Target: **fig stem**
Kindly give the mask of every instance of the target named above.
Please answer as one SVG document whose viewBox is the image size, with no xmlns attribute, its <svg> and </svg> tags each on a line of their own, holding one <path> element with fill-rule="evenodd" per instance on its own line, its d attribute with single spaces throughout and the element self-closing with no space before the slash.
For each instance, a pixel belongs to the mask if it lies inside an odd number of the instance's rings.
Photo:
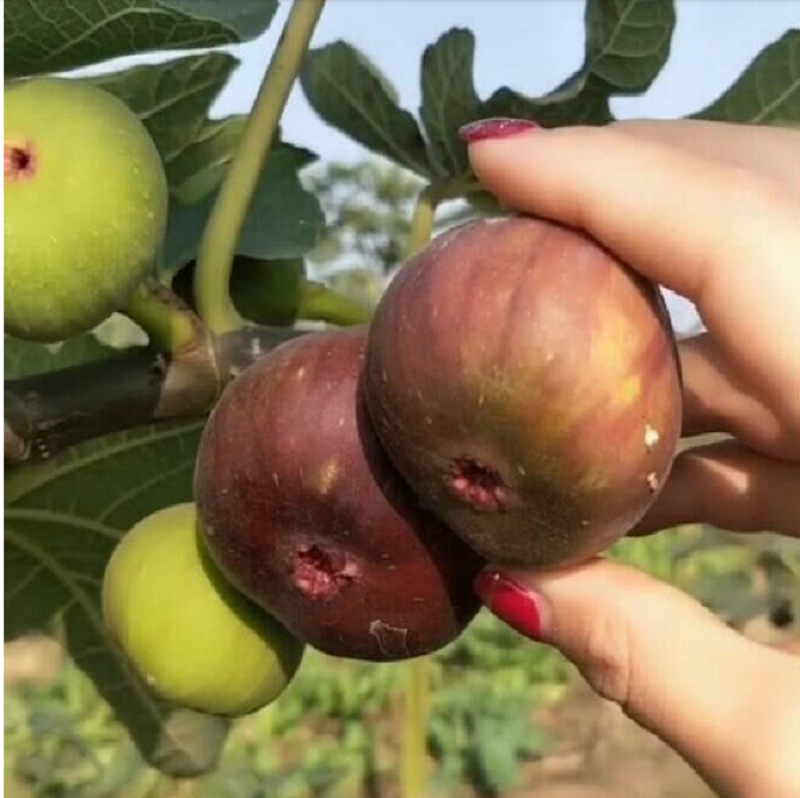
<svg viewBox="0 0 800 798">
<path fill-rule="evenodd" d="M 430 708 L 430 693 L 431 661 L 429 657 L 421 657 L 408 662 L 405 667 L 406 677 L 404 704 L 401 791 L 402 798 L 425 798 L 428 773 L 427 743 L 428 720 Z"/>
<path fill-rule="evenodd" d="M 194 286 L 196 306 L 201 317 L 215 335 L 241 328 L 245 323 L 233 304 L 229 286 L 236 246 L 253 196 L 278 128 L 278 124 L 290 92 L 300 69 L 312 35 L 326 0 L 295 0 L 264 76 L 253 107 L 248 117 L 233 158 L 227 170 L 200 242 Z"/>
<path fill-rule="evenodd" d="M 416 202 L 411 221 L 409 237 L 405 254 L 406 259 L 413 257 L 426 246 L 432 237 L 435 215 L 437 207 L 442 198 L 440 187 L 437 183 L 429 183 L 419 193 Z"/>
<path fill-rule="evenodd" d="M 142 282 L 137 288 L 123 312 L 146 332 L 153 347 L 161 353 L 173 356 L 195 347 L 204 334 L 201 322 L 189 308 L 166 286 L 154 280 Z"/>
<path fill-rule="evenodd" d="M 373 308 L 337 292 L 316 281 L 307 280 L 303 288 L 303 294 L 298 313 L 299 318 L 309 320 L 317 320 L 327 322 L 341 326 L 354 326 L 368 323 L 373 315 Z"/>
</svg>

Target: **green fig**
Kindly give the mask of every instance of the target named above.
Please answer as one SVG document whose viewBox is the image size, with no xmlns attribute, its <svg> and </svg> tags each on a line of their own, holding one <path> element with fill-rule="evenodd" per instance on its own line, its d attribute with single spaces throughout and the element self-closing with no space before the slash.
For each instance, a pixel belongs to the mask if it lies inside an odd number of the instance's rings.
<svg viewBox="0 0 800 798">
<path fill-rule="evenodd" d="M 241 255 L 235 255 L 230 282 L 231 298 L 237 311 L 245 318 L 259 324 L 279 326 L 290 326 L 297 320 L 303 296 L 305 277 L 305 265 L 302 258 L 263 260 Z M 194 308 L 194 278 L 197 262 L 191 261 L 175 274 L 172 283 L 173 291 L 190 306 Z"/>
<path fill-rule="evenodd" d="M 193 503 L 184 503 L 155 512 L 135 525 L 121 540 L 107 566 L 103 581 L 102 604 L 105 626 L 147 684 L 156 694 L 181 706 L 218 715 L 239 716 L 256 711 L 277 698 L 289 684 L 300 663 L 305 645 L 225 581 L 205 550 Z"/>
<path fill-rule="evenodd" d="M 280 326 L 289 326 L 299 317 L 306 278 L 305 264 L 302 258 L 270 260 L 266 261 L 239 255 L 235 259 L 231 277 L 231 289 L 232 301 L 241 315 L 250 320 L 260 324 L 270 324 Z"/>
<path fill-rule="evenodd" d="M 364 303 L 332 290 L 322 283 L 307 279 L 305 264 L 302 258 L 277 259 L 268 260 L 241 255 L 235 255 L 230 283 L 231 298 L 237 311 L 248 320 L 262 325 L 290 326 L 298 320 L 316 320 L 344 326 L 366 324 L 371 317 L 372 309 Z M 172 282 L 173 290 L 189 305 L 194 307 L 193 285 L 196 263 L 192 261 L 177 272 Z"/>
<path fill-rule="evenodd" d="M 28 340 L 57 341 L 85 332 L 125 305 L 134 289 L 152 268 L 163 240 L 167 213 L 167 181 L 157 149 L 141 121 L 119 98 L 89 83 L 57 78 L 37 78 L 5 86 L 4 161 L 5 331 Z"/>
</svg>

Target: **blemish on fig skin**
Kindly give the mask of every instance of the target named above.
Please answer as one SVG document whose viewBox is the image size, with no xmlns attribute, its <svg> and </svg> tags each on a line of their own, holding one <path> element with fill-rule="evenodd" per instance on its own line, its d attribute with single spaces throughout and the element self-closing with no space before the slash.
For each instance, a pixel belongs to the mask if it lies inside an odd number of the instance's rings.
<svg viewBox="0 0 800 798">
<path fill-rule="evenodd" d="M 646 480 L 651 492 L 655 493 L 659 487 L 659 480 L 655 472 L 651 472 L 646 476 Z"/>
<path fill-rule="evenodd" d="M 645 447 L 648 452 L 652 452 L 660 439 L 660 435 L 658 431 L 648 423 L 645 428 L 644 441 Z"/>
<path fill-rule="evenodd" d="M 344 552 L 329 549 L 313 544 L 299 547 L 294 553 L 291 564 L 292 568 L 291 579 L 296 588 L 308 598 L 327 601 L 336 597 L 353 581 L 360 575 L 360 569 L 355 561 Z"/>
<path fill-rule="evenodd" d="M 407 637 L 408 633 L 408 628 L 395 627 L 379 619 L 377 619 L 369 623 L 369 632 L 375 639 L 382 654 L 385 656 L 408 655 Z"/>
<path fill-rule="evenodd" d="M 21 181 L 30 179 L 35 175 L 38 160 L 32 143 L 27 142 L 23 143 L 4 143 L 4 178 L 14 181 Z"/>
<path fill-rule="evenodd" d="M 448 487 L 453 495 L 474 510 L 480 512 L 495 512 L 502 511 L 506 508 L 508 501 L 508 488 L 496 470 L 474 458 L 466 457 L 461 457 L 451 460 L 451 469 L 447 479 Z"/>
<path fill-rule="evenodd" d="M 341 473 L 341 464 L 334 458 L 325 462 L 320 472 L 319 479 L 319 493 L 324 496 L 329 494 L 332 488 L 337 481 Z"/>
</svg>

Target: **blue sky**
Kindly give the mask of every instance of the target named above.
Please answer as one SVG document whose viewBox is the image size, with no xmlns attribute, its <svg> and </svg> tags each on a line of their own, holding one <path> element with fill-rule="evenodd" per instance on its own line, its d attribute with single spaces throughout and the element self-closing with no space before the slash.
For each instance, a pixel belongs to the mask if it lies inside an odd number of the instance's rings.
<svg viewBox="0 0 800 798">
<path fill-rule="evenodd" d="M 344 38 L 364 52 L 397 87 L 403 107 L 417 114 L 420 100 L 419 61 L 424 48 L 452 26 L 471 27 L 477 38 L 475 70 L 476 86 L 483 98 L 503 84 L 534 96 L 547 92 L 581 66 L 584 49 L 584 0 L 328 0 L 312 41 L 313 48 Z M 722 93 L 764 46 L 800 23 L 796 0 L 676 0 L 677 20 L 669 61 L 645 95 L 613 100 L 612 107 L 616 117 L 676 118 L 701 109 Z M 298 86 L 292 92 L 282 122 L 284 139 L 311 148 L 325 160 L 357 161 L 369 153 L 319 120 L 307 103 Z M 272 51 L 290 7 L 284 0 L 268 32 L 257 41 L 231 49 L 243 62 L 213 108 L 214 116 L 246 111 L 252 103 L 268 56 Z M 667 291 L 667 300 L 678 332 L 694 330 L 698 317 L 691 303 Z"/>
<path fill-rule="evenodd" d="M 452 26 L 469 27 L 477 37 L 475 77 L 478 93 L 484 98 L 503 84 L 533 96 L 546 93 L 581 66 L 584 49 L 584 0 L 328 0 L 312 41 L 312 48 L 345 38 L 366 54 L 397 87 L 403 107 L 417 114 L 420 100 L 419 63 L 424 48 Z M 764 47 L 791 28 L 800 26 L 800 15 L 796 0 L 676 0 L 677 22 L 669 60 L 646 95 L 615 99 L 611 105 L 617 117 L 675 118 L 697 111 L 717 98 Z M 290 0 L 282 0 L 269 30 L 256 41 L 228 49 L 242 62 L 211 110 L 214 117 L 249 111 L 264 71 L 289 11 Z M 357 161 L 370 153 L 318 119 L 307 103 L 299 86 L 293 88 L 282 122 L 284 139 L 315 151 L 324 160 Z M 691 330 L 698 317 L 689 303 L 668 293 L 668 302 L 678 329 Z M 122 59 L 102 65 L 101 70 L 125 68 L 135 63 L 158 61 L 176 54 L 160 53 Z"/>
<path fill-rule="evenodd" d="M 363 50 L 397 86 L 403 106 L 416 113 L 419 105 L 419 60 L 424 48 L 450 27 L 471 27 L 477 38 L 475 74 L 479 94 L 484 97 L 503 84 L 534 96 L 548 91 L 581 65 L 584 41 L 584 0 L 328 0 L 311 45 L 320 46 L 342 38 Z M 796 0 L 677 0 L 677 23 L 669 61 L 645 96 L 615 100 L 613 109 L 618 117 L 673 118 L 695 111 L 711 102 L 733 81 L 760 50 L 791 27 L 800 26 L 800 14 Z M 251 105 L 264 68 L 288 13 L 289 3 L 283 0 L 268 32 L 256 41 L 231 49 L 243 62 L 213 108 L 214 116 L 246 111 Z M 308 146 L 325 159 L 355 160 L 367 154 L 362 148 L 320 121 L 309 107 L 299 88 L 294 88 L 282 122 L 285 139 Z"/>
</svg>

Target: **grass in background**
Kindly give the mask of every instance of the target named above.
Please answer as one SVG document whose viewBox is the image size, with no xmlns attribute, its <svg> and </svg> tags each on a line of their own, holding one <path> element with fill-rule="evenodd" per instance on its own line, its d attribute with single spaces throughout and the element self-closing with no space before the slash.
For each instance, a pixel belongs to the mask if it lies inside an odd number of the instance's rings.
<svg viewBox="0 0 800 798">
<path fill-rule="evenodd" d="M 402 664 L 372 664 L 332 659 L 310 650 L 296 680 L 276 704 L 236 723 L 217 772 L 184 785 L 167 780 L 145 767 L 126 735 L 85 677 L 68 661 L 51 684 L 7 687 L 5 716 L 6 794 L 11 798 L 187 798 L 252 798 L 265 795 L 276 798 L 372 798 L 384 794 L 384 786 L 396 784 L 401 730 Z M 533 720 L 535 710 L 560 698 L 575 677 L 574 669 L 549 647 L 531 645 L 483 611 L 461 638 L 433 657 L 433 695 L 428 747 L 433 758 L 433 793 L 450 795 L 467 784 L 477 795 L 494 796 L 516 785 L 521 764 L 546 752 L 552 741 Z M 650 537 L 625 539 L 615 546 L 611 555 L 693 593 L 726 620 L 738 625 L 757 615 L 770 614 L 777 623 L 794 623 L 800 612 L 797 594 L 800 560 L 797 544 L 771 535 L 744 538 L 701 527 L 690 527 Z"/>
</svg>

